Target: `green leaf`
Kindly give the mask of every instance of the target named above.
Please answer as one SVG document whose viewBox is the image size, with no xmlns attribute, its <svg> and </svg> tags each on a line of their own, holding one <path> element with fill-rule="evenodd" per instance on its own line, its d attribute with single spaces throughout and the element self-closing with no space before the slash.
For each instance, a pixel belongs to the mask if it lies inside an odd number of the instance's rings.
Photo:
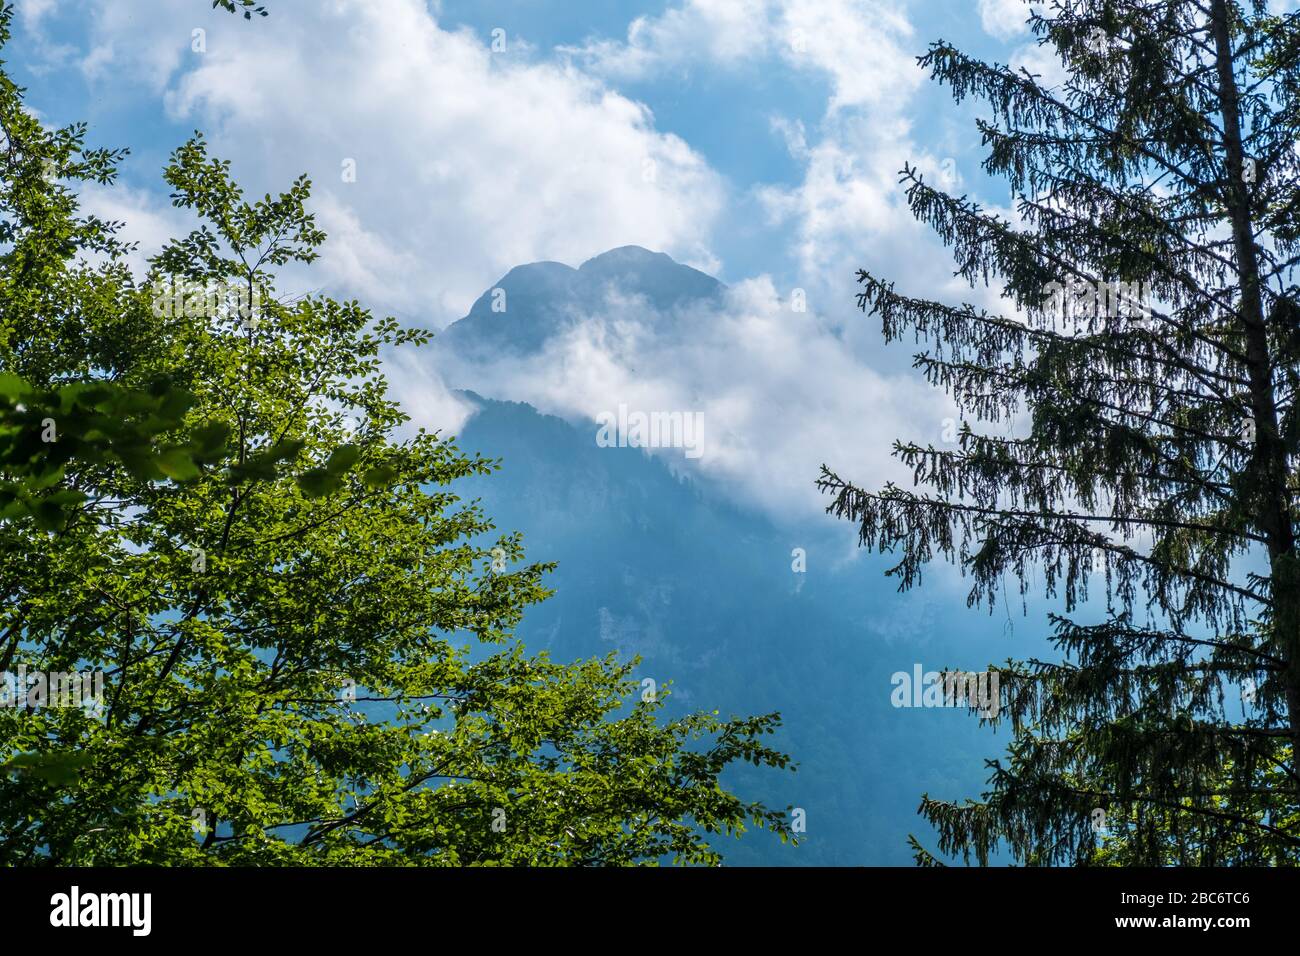
<svg viewBox="0 0 1300 956">
<path fill-rule="evenodd" d="M 58 503 L 47 500 L 43 500 L 28 509 L 38 527 L 42 530 L 49 532 L 57 532 L 66 527 L 68 520 L 68 513 Z"/>
<path fill-rule="evenodd" d="M 4 398 L 14 402 L 23 396 L 29 394 L 32 390 L 26 381 L 14 374 L 6 372 L 0 372 L 0 398 Z"/>
<path fill-rule="evenodd" d="M 187 450 L 180 448 L 172 448 L 160 452 L 156 457 L 157 466 L 162 473 L 174 481 L 181 483 L 193 481 L 200 477 L 201 473 Z"/>
<path fill-rule="evenodd" d="M 304 495 L 310 498 L 323 497 L 337 490 L 342 484 L 342 478 L 324 468 L 316 468 L 301 474 L 296 480 L 298 486 Z"/>
<path fill-rule="evenodd" d="M 385 465 L 381 465 L 370 469 L 365 472 L 362 480 L 366 487 L 373 489 L 388 487 L 396 478 L 398 473 L 395 468 Z"/>
<path fill-rule="evenodd" d="M 206 463 L 212 463 L 223 457 L 228 451 L 228 440 L 232 432 L 231 426 L 223 422 L 212 422 L 199 427 L 194 431 L 191 443 L 194 460 Z"/>
<path fill-rule="evenodd" d="M 38 777 L 56 785 L 63 786 L 75 782 L 81 771 L 89 764 L 86 755 L 65 751 L 29 752 L 19 754 L 0 764 L 0 772 L 15 772 L 28 774 Z"/>
<path fill-rule="evenodd" d="M 334 450 L 324 466 L 326 470 L 333 474 L 340 474 L 353 466 L 360 457 L 361 449 L 353 444 L 344 444 Z"/>
</svg>

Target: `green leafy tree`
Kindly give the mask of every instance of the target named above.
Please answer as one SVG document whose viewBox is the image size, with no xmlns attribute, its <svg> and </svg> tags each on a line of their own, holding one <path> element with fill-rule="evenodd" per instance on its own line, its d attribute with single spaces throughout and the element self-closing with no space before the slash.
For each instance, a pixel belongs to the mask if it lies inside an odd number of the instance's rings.
<svg viewBox="0 0 1300 956">
<path fill-rule="evenodd" d="M 1068 77 L 1058 85 L 936 42 L 919 62 L 959 100 L 977 96 L 989 110 L 978 126 L 987 154 L 983 169 L 1008 180 L 1018 200 L 1010 218 L 934 188 L 912 167 L 902 171 L 911 210 L 953 248 L 959 274 L 973 284 L 1000 281 L 1006 314 L 912 297 L 863 271 L 859 305 L 882 318 L 888 340 L 914 335 L 927 346 L 914 362 L 932 384 L 946 388 L 966 419 L 955 448 L 898 442 L 894 450 L 925 490 L 863 490 L 825 468 L 821 481 L 834 513 L 859 525 L 862 544 L 899 552 L 899 585 L 911 588 L 932 558 L 951 560 L 974 579 L 969 602 L 991 604 L 1009 579 L 1065 604 L 1050 624 L 1062 659 L 1008 665 L 994 723 L 1010 721 L 1014 738 L 1005 759 L 990 761 L 989 791 L 978 801 L 923 800 L 920 813 L 937 828 L 939 850 L 985 863 L 997 846 L 1026 863 L 1253 864 L 1300 861 L 1296 746 L 1300 739 L 1300 602 L 1295 533 L 1296 454 L 1300 447 L 1300 305 L 1293 271 L 1300 260 L 1297 71 L 1300 66 L 1300 20 L 1229 0 L 1074 0 L 1029 18 L 1039 43 L 1063 63 Z M 1090 624 L 1073 619 L 1082 601 L 1105 596 L 1105 618 Z M 986 422 L 1014 422 L 1011 436 L 980 431 Z"/>
<path fill-rule="evenodd" d="M 0 689 L 0 861 L 6 865 L 227 864 L 266 865 L 719 863 L 714 836 L 769 826 L 787 837 L 786 815 L 733 795 L 718 779 L 734 761 L 787 768 L 788 757 L 764 743 L 779 717 L 663 716 L 664 693 L 643 692 L 635 664 L 610 658 L 563 665 L 525 651 L 511 634 L 526 606 L 543 598 L 546 564 L 525 564 L 518 535 L 498 535 L 477 507 L 454 494 L 455 481 L 495 466 L 411 425 L 384 380 L 380 351 L 421 345 L 429 335 L 322 295 L 276 298 L 276 271 L 312 261 L 324 239 L 307 209 L 309 182 L 250 202 L 198 135 L 175 153 L 165 174 L 175 205 L 195 215 L 195 230 L 161 249 L 143 278 L 132 276 L 115 225 L 79 214 L 76 181 L 111 181 L 118 154 L 84 149 L 82 128 L 47 133 L 23 110 L 20 89 L 1 79 L 0 114 L 10 146 L 0 177 L 0 414 L 0 494 L 9 494 L 0 526 L 0 671 L 39 678 Z M 56 427 L 52 442 L 32 437 L 46 418 Z M 104 686 L 59 679 L 101 672 Z"/>
<path fill-rule="evenodd" d="M 15 358 L 0 371 L 0 522 L 30 517 L 46 530 L 57 530 L 66 521 L 69 509 L 85 499 L 62 481 L 67 469 L 95 467 L 110 458 L 148 475 L 167 468 L 190 468 L 196 460 L 211 460 L 221 451 L 219 436 L 209 436 L 208 446 L 165 445 L 159 437 L 177 426 L 195 398 L 163 379 L 133 389 L 124 387 L 119 376 L 147 346 L 148 326 L 126 327 L 124 300 L 131 285 L 122 260 L 131 248 L 116 238 L 116 224 L 77 214 L 76 196 L 63 182 L 112 183 L 125 150 L 87 149 L 84 124 L 49 131 L 23 108 L 22 93 L 6 73 L 0 72 L 0 133 L 3 151 L 0 195 L 0 345 Z M 8 41 L 10 16 L 7 7 L 0 21 L 0 46 Z M 98 258 L 104 264 L 96 268 L 72 261 L 77 256 Z M 96 322 L 100 338 L 87 338 L 81 323 Z"/>
</svg>

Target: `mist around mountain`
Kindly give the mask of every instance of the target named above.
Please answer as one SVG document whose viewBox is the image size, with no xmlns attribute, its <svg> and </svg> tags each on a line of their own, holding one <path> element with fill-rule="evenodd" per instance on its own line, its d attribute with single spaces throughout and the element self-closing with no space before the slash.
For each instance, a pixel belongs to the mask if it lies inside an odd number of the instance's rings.
<svg viewBox="0 0 1300 956">
<path fill-rule="evenodd" d="M 634 245 L 614 249 L 588 260 L 576 269 L 558 262 L 543 261 L 515 267 L 477 299 L 466 316 L 448 327 L 439 337 L 439 347 L 470 361 L 536 354 L 547 339 L 570 327 L 576 318 L 603 308 L 611 290 L 629 297 L 643 297 L 648 306 L 667 315 L 680 306 L 718 300 L 725 287 L 711 276 L 677 263 L 664 253 L 654 253 Z"/>
<path fill-rule="evenodd" d="M 1007 736 L 982 728 L 965 710 L 898 705 L 893 675 L 957 668 L 976 670 L 1043 647 L 1040 619 L 966 609 L 961 588 L 939 586 L 901 595 L 884 573 L 891 561 L 856 551 L 851 529 L 836 521 L 782 523 L 734 502 L 724 487 L 671 466 L 671 459 L 638 448 L 598 447 L 595 422 L 567 421 L 522 403 L 465 392 L 460 397 L 477 409 L 456 439 L 463 449 L 503 460 L 500 472 L 461 484 L 462 495 L 479 499 L 500 530 L 523 531 L 528 560 L 559 562 L 548 583 L 556 594 L 526 614 L 520 632 L 526 646 L 568 660 L 615 652 L 643 659 L 639 674 L 667 687 L 673 711 L 705 709 L 739 714 L 781 711 L 786 725 L 778 741 L 800 764 L 795 774 L 743 769 L 730 780 L 743 796 L 803 810 L 807 828 L 796 849 L 760 832 L 723 844 L 732 865 L 910 865 L 909 832 L 932 844 L 915 811 L 922 793 L 948 798 L 979 792 L 987 775 L 983 760 L 999 754 Z M 597 307 L 611 287 L 648 298 L 667 311 L 693 299 L 720 294 L 721 284 L 662 255 L 627 247 L 598 257 L 575 270 L 553 262 L 515 268 L 499 282 L 510 302 L 506 313 L 491 312 L 491 289 L 439 341 L 440 346 L 489 355 L 492 349 L 535 350 L 583 310 Z"/>
</svg>

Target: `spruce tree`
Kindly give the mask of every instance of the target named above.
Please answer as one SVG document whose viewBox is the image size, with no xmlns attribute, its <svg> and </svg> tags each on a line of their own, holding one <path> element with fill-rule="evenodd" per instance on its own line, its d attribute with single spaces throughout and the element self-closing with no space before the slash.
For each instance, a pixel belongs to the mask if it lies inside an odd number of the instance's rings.
<svg viewBox="0 0 1300 956">
<path fill-rule="evenodd" d="M 885 338 L 925 342 L 914 366 L 949 393 L 965 420 L 951 447 L 898 442 L 893 451 L 913 472 L 915 489 L 864 490 L 824 467 L 819 484 L 832 498 L 828 511 L 858 525 L 862 545 L 897 552 L 900 588 L 911 588 L 931 559 L 950 560 L 973 580 L 968 602 L 992 606 L 1008 581 L 1060 604 L 1047 624 L 1060 659 L 1007 664 L 998 705 L 979 719 L 1013 728 L 1008 752 L 993 761 L 983 799 L 952 802 L 924 797 L 919 811 L 937 830 L 939 851 L 984 864 L 998 847 L 1026 864 L 1263 864 L 1300 862 L 1300 580 L 1294 524 L 1295 464 L 1300 445 L 1300 302 L 1293 272 L 1300 256 L 1298 158 L 1300 18 L 1226 0 L 1060 0 L 1028 18 L 1037 41 L 1059 57 L 1069 77 L 1062 83 L 970 57 L 946 42 L 935 42 L 919 62 L 959 100 L 976 96 L 987 110 L 979 125 L 987 173 L 1010 181 L 1015 213 L 1001 216 L 969 198 L 938 191 L 910 165 L 901 173 L 911 211 L 952 248 L 958 273 L 972 285 L 1000 283 L 1005 307 L 992 310 L 915 298 L 863 270 L 859 306 L 882 319 Z M 935 860 L 914 842 L 922 863 Z"/>
</svg>

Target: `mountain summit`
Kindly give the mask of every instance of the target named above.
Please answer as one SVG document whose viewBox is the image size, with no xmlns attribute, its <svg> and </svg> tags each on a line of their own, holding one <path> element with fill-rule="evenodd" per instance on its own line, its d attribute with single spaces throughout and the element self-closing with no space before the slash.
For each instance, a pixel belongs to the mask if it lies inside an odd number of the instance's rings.
<svg viewBox="0 0 1300 956">
<path fill-rule="evenodd" d="M 611 295 L 642 298 L 650 308 L 665 312 L 721 297 L 726 286 L 704 273 L 677 262 L 667 255 L 631 245 L 610 250 L 584 262 L 576 269 L 558 262 L 545 261 L 514 267 L 475 301 L 468 314 L 450 325 L 437 338 L 438 347 L 472 360 L 531 355 L 541 350 L 546 341 L 583 318 L 605 312 Z"/>
</svg>

